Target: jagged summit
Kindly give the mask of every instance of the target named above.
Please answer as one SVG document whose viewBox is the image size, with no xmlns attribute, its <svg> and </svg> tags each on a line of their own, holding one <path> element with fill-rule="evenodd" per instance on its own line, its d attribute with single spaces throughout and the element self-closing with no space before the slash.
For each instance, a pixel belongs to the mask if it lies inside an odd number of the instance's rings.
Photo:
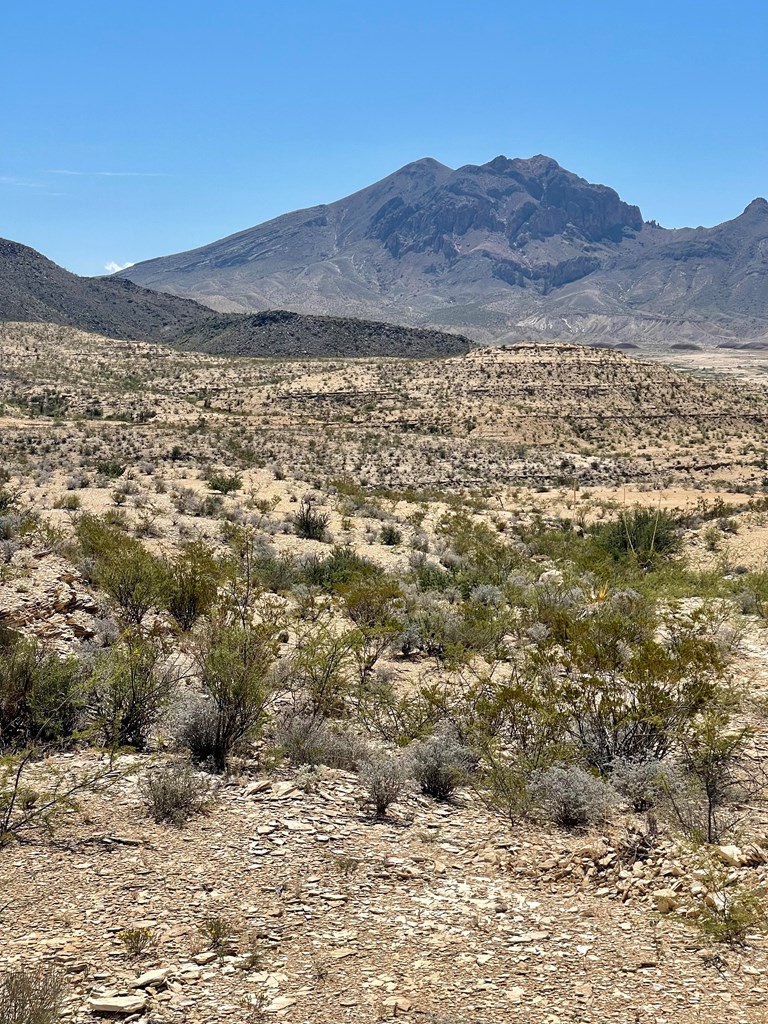
<svg viewBox="0 0 768 1024">
<path fill-rule="evenodd" d="M 189 296 L 223 312 L 277 308 L 328 315 L 360 316 L 406 324 L 448 327 L 484 341 L 570 338 L 611 345 L 717 344 L 759 338 L 768 332 L 767 208 L 765 199 L 755 199 L 739 217 L 713 228 L 665 230 L 607 185 L 590 183 L 545 154 L 515 159 L 502 154 L 484 163 L 451 168 L 430 157 L 418 159 L 364 189 L 336 202 L 290 213 L 194 250 L 138 264 L 121 275 L 151 289 Z"/>
</svg>

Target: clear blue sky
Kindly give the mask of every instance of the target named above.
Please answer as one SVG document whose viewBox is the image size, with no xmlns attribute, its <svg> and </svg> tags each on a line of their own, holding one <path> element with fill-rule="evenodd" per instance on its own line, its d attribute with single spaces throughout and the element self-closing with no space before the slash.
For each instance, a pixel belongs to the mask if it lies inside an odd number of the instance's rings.
<svg viewBox="0 0 768 1024">
<path fill-rule="evenodd" d="M 0 234 L 31 245 L 79 274 L 102 274 L 106 264 L 136 261 L 199 245 L 296 208 L 339 199 L 418 157 L 431 156 L 452 166 L 544 152 L 587 179 L 610 184 L 651 218 L 669 226 L 713 224 L 738 214 L 754 196 L 768 194 L 768 3 L 764 0 L 553 0 L 549 3 L 512 0 L 205 0 L 137 0 L 121 4 L 87 0 L 9 0 L 0 18 Z"/>
</svg>

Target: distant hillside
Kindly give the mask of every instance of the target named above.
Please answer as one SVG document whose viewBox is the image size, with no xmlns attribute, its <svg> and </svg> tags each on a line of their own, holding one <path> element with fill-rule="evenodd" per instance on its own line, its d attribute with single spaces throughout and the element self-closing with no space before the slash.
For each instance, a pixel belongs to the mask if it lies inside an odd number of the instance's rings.
<svg viewBox="0 0 768 1024">
<path fill-rule="evenodd" d="M 150 288 L 192 297 L 224 312 L 279 308 L 307 313 L 355 316 L 459 330 L 478 340 L 572 339 L 614 344 L 623 342 L 665 347 L 677 343 L 717 344 L 768 338 L 768 202 L 756 198 L 739 217 L 712 228 L 666 229 L 644 219 L 638 207 L 624 202 L 612 188 L 587 182 L 544 155 L 518 160 L 500 156 L 488 163 L 452 169 L 430 159 L 415 161 L 379 182 L 334 203 L 296 211 L 189 252 L 146 261 L 121 272 L 121 276 Z"/>
<path fill-rule="evenodd" d="M 151 291 L 119 278 L 84 278 L 67 271 L 33 249 L 12 241 L 0 239 L 0 321 L 53 322 L 99 333 L 119 339 L 139 339 L 168 342 L 176 334 L 210 316 L 210 311 L 194 301 Z"/>
<path fill-rule="evenodd" d="M 464 337 L 435 330 L 402 327 L 382 322 L 335 317 L 305 315 L 277 310 L 252 314 L 226 314 L 216 315 L 186 330 L 173 341 L 176 346 L 217 354 L 294 357 L 342 357 L 389 356 L 424 358 L 458 355 L 468 352 L 473 345 Z"/>
<path fill-rule="evenodd" d="M 254 314 L 219 314 L 193 301 L 148 290 L 121 278 L 83 278 L 68 272 L 34 250 L 14 242 L 0 239 L 0 321 L 56 323 L 120 339 L 153 341 L 211 353 L 250 356 L 298 357 L 390 356 L 423 358 L 456 355 L 468 351 L 472 343 L 456 334 L 351 319 L 303 315 L 279 310 Z"/>
</svg>

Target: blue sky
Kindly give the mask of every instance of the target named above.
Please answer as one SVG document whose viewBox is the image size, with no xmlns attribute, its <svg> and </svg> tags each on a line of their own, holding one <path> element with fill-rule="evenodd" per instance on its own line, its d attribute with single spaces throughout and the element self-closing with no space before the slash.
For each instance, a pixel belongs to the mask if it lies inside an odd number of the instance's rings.
<svg viewBox="0 0 768 1024">
<path fill-rule="evenodd" d="M 86 274 L 104 273 L 104 267 L 190 248 L 296 208 L 337 199 L 420 157 L 432 156 L 451 166 L 543 152 L 589 180 L 610 184 L 651 218 L 669 226 L 713 224 L 738 214 L 753 197 L 768 194 L 768 60 L 768 4 L 763 0 L 665 0 L 553 0 L 548 4 L 500 0 L 312 0 L 206 0 L 134 0 L 129 4 L 68 0 L 10 1 L 0 18 L 0 235 L 31 245 L 70 269 Z"/>
</svg>

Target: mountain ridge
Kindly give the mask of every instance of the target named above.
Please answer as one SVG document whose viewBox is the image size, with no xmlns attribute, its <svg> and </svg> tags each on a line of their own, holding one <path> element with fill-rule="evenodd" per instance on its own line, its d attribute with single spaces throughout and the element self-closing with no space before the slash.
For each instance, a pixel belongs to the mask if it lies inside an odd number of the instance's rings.
<svg viewBox="0 0 768 1024">
<path fill-rule="evenodd" d="M 296 357 L 392 356 L 418 358 L 458 355 L 471 349 L 471 342 L 459 334 L 347 318 L 311 316 L 279 310 L 250 314 L 222 314 L 186 298 L 155 292 L 121 278 L 84 278 L 67 271 L 28 246 L 0 238 L 0 321 L 51 323 L 77 328 L 116 339 L 158 342 L 180 348 L 220 354 L 287 358 Z"/>
<path fill-rule="evenodd" d="M 609 186 L 592 184 L 543 154 L 525 159 L 499 156 L 483 165 L 468 164 L 454 170 L 429 157 L 413 161 L 379 181 L 333 203 L 294 211 L 192 250 L 139 263 L 117 275 L 150 288 L 193 298 L 223 312 L 279 307 L 303 313 L 367 317 L 463 331 L 479 341 L 572 338 L 667 345 L 681 341 L 712 343 L 761 340 L 768 328 L 768 203 L 759 196 L 736 218 L 710 228 L 665 228 L 644 219 L 639 207 L 626 202 Z"/>
</svg>

